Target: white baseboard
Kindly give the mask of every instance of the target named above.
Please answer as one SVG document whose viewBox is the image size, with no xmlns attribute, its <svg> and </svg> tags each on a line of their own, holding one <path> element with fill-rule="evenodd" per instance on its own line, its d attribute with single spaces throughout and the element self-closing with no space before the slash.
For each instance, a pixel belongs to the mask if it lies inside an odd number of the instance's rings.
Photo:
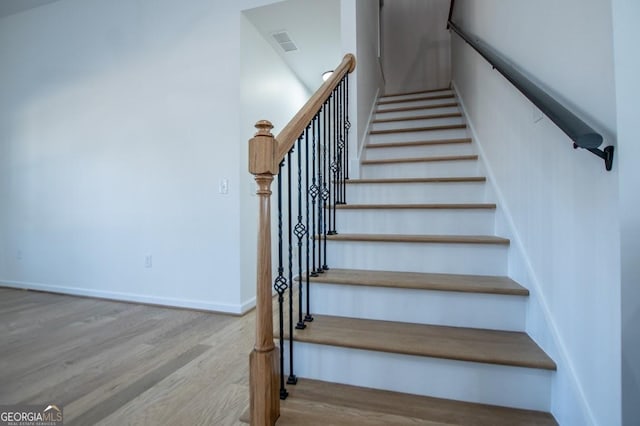
<svg viewBox="0 0 640 426">
<path fill-rule="evenodd" d="M 515 225 L 511 212 L 493 172 L 492 168 L 486 157 L 482 142 L 469 115 L 463 99 L 455 81 L 452 81 L 452 88 L 464 115 L 467 125 L 479 154 L 481 163 L 487 175 L 488 184 L 492 189 L 498 206 L 497 215 L 497 221 L 501 218 L 505 221 L 506 228 L 510 234 L 505 236 L 511 240 L 510 251 L 510 257 L 514 256 L 517 260 L 526 270 L 527 282 L 520 282 L 531 291 L 529 309 L 536 309 L 541 311 L 532 316 L 544 319 L 546 329 L 550 336 L 554 347 L 539 341 L 535 335 L 531 336 L 546 352 L 550 354 L 558 366 L 558 372 L 553 381 L 559 381 L 558 375 L 566 374 L 573 389 L 574 403 L 582 413 L 579 420 L 574 424 L 587 425 L 596 425 L 595 417 L 587 402 L 583 387 L 570 360 L 566 346 L 552 314 L 536 273 Z M 531 325 L 527 324 L 527 332 Z"/>
<path fill-rule="evenodd" d="M 78 296 L 92 297 L 96 298 L 127 302 L 134 302 L 144 304 L 193 309 L 198 310 L 239 315 L 243 314 L 255 306 L 255 297 L 241 304 L 234 304 L 211 302 L 189 299 L 180 299 L 130 293 L 108 291 L 75 287 L 60 286 L 49 284 L 6 280 L 0 280 L 0 286 L 19 289 L 32 290 Z"/>
</svg>

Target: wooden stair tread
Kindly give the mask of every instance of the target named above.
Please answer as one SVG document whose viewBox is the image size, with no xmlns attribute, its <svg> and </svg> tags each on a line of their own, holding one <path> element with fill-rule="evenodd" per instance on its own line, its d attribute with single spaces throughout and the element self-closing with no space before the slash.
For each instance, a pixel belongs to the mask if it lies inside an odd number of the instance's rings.
<svg viewBox="0 0 640 426">
<path fill-rule="evenodd" d="M 396 184 L 419 183 L 459 183 L 482 182 L 486 182 L 486 177 L 434 177 L 430 178 L 362 178 L 345 180 L 346 184 Z"/>
<path fill-rule="evenodd" d="M 376 119 L 371 122 L 373 123 L 386 123 L 404 121 L 408 121 L 425 120 L 434 119 L 449 118 L 462 117 L 462 113 L 457 112 L 455 113 L 448 113 L 428 115 L 415 116 L 403 117 L 384 119 Z"/>
<path fill-rule="evenodd" d="M 384 352 L 455 360 L 550 370 L 556 370 L 556 365 L 546 354 L 526 333 L 520 332 L 492 330 L 383 321 L 322 315 L 315 315 L 313 323 L 308 324 L 304 330 L 294 330 L 294 341 Z"/>
<path fill-rule="evenodd" d="M 447 130 L 464 129 L 468 126 L 465 124 L 453 124 L 451 125 L 442 125 L 421 127 L 417 127 L 413 128 L 411 127 L 394 129 L 378 130 L 373 130 L 369 132 L 371 136 L 372 135 L 402 133 L 425 132 L 430 131 Z"/>
<path fill-rule="evenodd" d="M 451 91 L 451 87 L 444 87 L 446 88 L 432 89 L 420 91 L 402 92 L 399 93 L 387 94 L 382 95 L 381 98 L 412 95 L 423 94 L 438 92 L 445 91 Z"/>
<path fill-rule="evenodd" d="M 432 162 L 457 161 L 474 161 L 478 160 L 478 155 L 455 155 L 453 156 L 444 156 L 422 157 L 398 158 L 386 159 L 366 160 L 362 161 L 361 165 L 391 164 L 398 163 Z"/>
<path fill-rule="evenodd" d="M 377 101 L 377 105 L 384 105 L 400 103 L 415 102 L 446 99 L 455 98 L 455 96 L 452 92 L 451 94 L 433 95 L 409 99 L 397 99 Z"/>
<path fill-rule="evenodd" d="M 417 146 L 443 145 L 452 144 L 456 144 L 471 143 L 473 139 L 469 138 L 453 138 L 449 139 L 442 139 L 422 141 L 399 142 L 379 143 L 369 143 L 364 146 L 368 149 L 385 148 L 410 147 Z"/>
<path fill-rule="evenodd" d="M 398 242 L 421 243 L 470 244 L 484 244 L 507 245 L 510 243 L 509 239 L 495 236 L 471 235 L 417 235 L 395 234 L 336 234 L 327 236 L 327 240 L 342 241 L 355 241 L 378 242 Z"/>
<path fill-rule="evenodd" d="M 422 209 L 427 210 L 436 210 L 440 209 L 447 210 L 460 210 L 465 209 L 488 210 L 492 210 L 496 209 L 496 204 L 488 203 L 422 203 L 418 204 L 341 204 L 335 205 L 335 209 L 346 210 L 382 209 L 391 210 L 400 210 L 405 209 L 409 210 L 414 209 L 418 210 Z"/>
<path fill-rule="evenodd" d="M 329 425 L 358 426 L 364 425 L 387 426 L 404 426 L 412 424 L 460 426 L 464 425 L 487 426 L 550 426 L 558 425 L 552 415 L 544 412 L 464 402 L 340 384 L 301 378 L 295 386 L 288 386 L 289 397 L 281 403 L 281 415 L 276 425 L 300 425 L 323 426 Z M 249 413 L 247 408 L 241 417 L 241 421 L 249 423 Z"/>
<path fill-rule="evenodd" d="M 508 277 L 500 276 L 471 275 L 427 273 L 384 271 L 340 269 L 330 269 L 315 277 L 310 277 L 310 282 L 319 282 L 331 284 L 343 284 L 361 286 L 383 287 L 411 289 L 445 291 L 523 296 L 529 296 L 529 291 Z"/>
<path fill-rule="evenodd" d="M 419 110 L 433 109 L 453 107 L 457 107 L 459 103 L 455 102 L 450 102 L 446 103 L 433 105 L 419 106 L 415 106 L 401 107 L 385 109 L 379 110 L 381 109 L 376 109 L 377 114 L 383 113 L 398 112 L 403 112 Z"/>
</svg>

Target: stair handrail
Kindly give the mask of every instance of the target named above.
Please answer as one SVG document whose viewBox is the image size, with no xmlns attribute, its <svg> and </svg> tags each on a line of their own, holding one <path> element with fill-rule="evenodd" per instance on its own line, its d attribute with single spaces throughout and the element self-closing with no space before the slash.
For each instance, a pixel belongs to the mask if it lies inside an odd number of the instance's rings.
<svg viewBox="0 0 640 426">
<path fill-rule="evenodd" d="M 585 149 L 604 160 L 606 170 L 611 171 L 614 153 L 614 147 L 610 145 L 601 150 L 597 148 L 603 143 L 603 136 L 552 96 L 518 70 L 512 63 L 489 45 L 478 38 L 470 35 L 453 22 L 451 18 L 454 3 L 452 0 L 447 28 L 452 30 L 474 49 L 488 62 L 552 121 L 574 142 L 573 147 Z"/>
<path fill-rule="evenodd" d="M 256 298 L 256 331 L 255 344 L 250 356 L 250 425 L 274 425 L 280 413 L 280 401 L 282 391 L 279 387 L 280 369 L 278 348 L 274 344 L 273 322 L 271 228 L 271 184 L 279 172 L 280 166 L 296 144 L 309 129 L 310 125 L 318 116 L 346 75 L 354 71 L 357 62 L 353 54 L 346 54 L 341 62 L 331 75 L 310 98 L 275 138 L 271 132 L 273 125 L 267 120 L 259 120 L 255 126 L 258 130 L 253 138 L 249 139 L 249 172 L 254 175 L 258 187 L 256 193 L 258 197 L 259 214 Z"/>
</svg>

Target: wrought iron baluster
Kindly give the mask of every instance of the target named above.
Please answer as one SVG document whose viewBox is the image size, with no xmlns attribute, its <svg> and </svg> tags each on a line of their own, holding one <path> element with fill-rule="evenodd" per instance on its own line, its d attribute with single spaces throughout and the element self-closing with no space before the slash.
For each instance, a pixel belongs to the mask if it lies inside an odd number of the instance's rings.
<svg viewBox="0 0 640 426">
<path fill-rule="evenodd" d="M 331 162 L 331 170 L 333 194 L 332 202 L 330 202 L 331 225 L 330 234 L 333 235 L 337 234 L 336 227 L 336 205 L 338 201 L 337 195 L 338 185 L 338 174 L 337 147 L 338 132 L 337 119 L 338 115 L 337 100 L 337 92 L 335 89 L 331 97 L 331 101 L 333 105 L 332 110 L 332 126 L 331 124 L 332 133 L 331 144 L 333 148 Z"/>
<path fill-rule="evenodd" d="M 329 120 L 330 114 L 329 101 L 327 100 L 324 105 L 323 123 L 324 127 L 323 132 L 323 152 L 322 156 L 323 172 L 324 173 L 322 185 L 322 198 L 323 202 L 322 211 L 324 211 L 323 218 L 322 235 L 323 233 L 323 261 L 322 268 L 324 272 L 329 269 L 327 262 L 327 251 L 328 217 L 327 204 L 330 199 L 330 191 L 327 184 L 327 180 L 330 176 L 329 169 L 329 161 L 328 146 L 330 143 L 330 139 L 328 133 Z"/>
<path fill-rule="evenodd" d="M 341 164 L 340 185 L 340 204 L 346 204 L 346 191 L 345 172 L 347 168 L 347 158 L 345 152 L 346 135 L 345 122 L 345 79 L 343 78 L 340 83 L 340 117 L 339 121 L 340 137 L 339 143 L 340 155 L 339 163 Z"/>
<path fill-rule="evenodd" d="M 278 275 L 274 282 L 274 288 L 278 295 L 279 317 L 279 333 L 280 355 L 280 399 L 287 399 L 288 393 L 285 387 L 284 376 L 284 311 L 283 307 L 284 299 L 284 294 L 288 287 L 287 279 L 284 277 L 283 254 L 283 235 L 282 188 L 282 175 L 283 163 L 280 163 L 277 183 L 278 187 L 278 262 Z"/>
<path fill-rule="evenodd" d="M 295 385 L 297 382 L 297 378 L 294 373 L 293 350 L 293 325 L 294 321 L 293 316 L 293 285 L 291 284 L 293 280 L 293 248 L 292 237 L 293 233 L 292 222 L 292 169 L 291 165 L 293 148 L 288 152 L 286 161 L 287 165 L 288 215 L 288 280 L 290 284 L 289 287 L 289 362 L 290 366 L 287 384 Z"/>
<path fill-rule="evenodd" d="M 348 76 L 345 76 L 345 128 L 346 132 L 345 143 L 345 157 L 347 162 L 347 166 L 345 168 L 345 180 L 349 180 L 349 169 L 348 165 L 349 153 L 349 131 L 351 127 L 351 124 L 349 120 L 349 80 Z M 345 204 L 346 202 L 346 195 L 345 197 Z"/>
<path fill-rule="evenodd" d="M 309 238 L 310 222 L 310 182 L 309 178 L 310 174 L 309 155 L 309 143 L 310 133 L 315 132 L 313 129 L 317 116 L 316 114 L 305 131 L 305 171 L 306 205 L 306 227 L 307 231 L 306 246 L 306 314 L 304 320 L 306 322 L 313 320 L 310 314 L 310 278 L 311 274 L 310 267 L 310 245 L 312 241 L 316 241 L 312 238 Z M 302 312 L 302 306 L 300 306 L 300 312 Z M 311 135 L 312 139 L 315 135 Z"/>
<path fill-rule="evenodd" d="M 316 143 L 318 139 L 320 117 L 320 113 L 319 111 L 314 120 L 313 127 L 312 150 L 311 172 L 312 180 L 312 184 L 309 191 L 312 201 L 312 233 L 311 237 L 312 249 L 312 267 L 311 276 L 315 277 L 318 276 L 316 265 L 316 240 L 317 230 L 316 213 L 317 215 L 316 206 L 316 201 L 318 198 L 318 205 L 321 205 L 318 196 L 320 193 L 320 189 L 318 185 L 320 181 L 319 176 L 316 180 Z M 318 260 L 318 270 L 320 263 Z M 318 174 L 320 169 L 318 168 Z"/>
<path fill-rule="evenodd" d="M 298 297 L 298 321 L 296 325 L 296 329 L 302 329 L 306 328 L 303 318 L 303 272 L 302 268 L 303 264 L 302 256 L 303 246 L 303 239 L 307 234 L 308 227 L 303 222 L 303 214 L 302 205 L 303 201 L 302 188 L 302 142 L 304 137 L 307 141 L 308 146 L 308 126 L 302 135 L 298 138 L 297 145 L 297 222 L 294 228 L 294 233 L 297 239 L 298 255 Z M 307 192 L 307 201 L 308 199 L 308 191 L 304 190 Z"/>
</svg>

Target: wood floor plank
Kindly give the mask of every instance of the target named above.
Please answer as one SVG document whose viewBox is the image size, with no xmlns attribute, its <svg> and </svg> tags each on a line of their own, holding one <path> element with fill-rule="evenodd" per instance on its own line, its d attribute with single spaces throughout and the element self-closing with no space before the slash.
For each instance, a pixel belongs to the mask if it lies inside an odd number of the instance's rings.
<svg viewBox="0 0 640 426">
<path fill-rule="evenodd" d="M 304 342 L 409 355 L 432 357 L 463 361 L 475 362 L 552 370 L 556 370 L 556 365 L 533 341 L 526 333 L 418 324 L 414 324 L 319 315 L 315 315 L 313 323 L 308 325 L 305 330 L 294 330 L 294 340 Z"/>
<path fill-rule="evenodd" d="M 311 282 L 317 282 L 353 285 L 428 290 L 496 294 L 522 296 L 529 296 L 529 291 L 509 278 L 501 276 L 471 275 L 424 273 L 388 271 L 356 270 L 332 268 L 317 276 L 309 278 Z"/>
<path fill-rule="evenodd" d="M 115 412 L 114 411 L 149 389 L 168 376 L 195 359 L 211 348 L 211 347 L 203 345 L 196 345 L 177 357 L 166 362 L 166 363 L 137 380 L 133 382 L 117 393 L 106 399 L 101 401 L 100 404 L 93 407 L 69 421 L 66 423 L 72 426 L 82 426 L 94 424 Z"/>
</svg>

